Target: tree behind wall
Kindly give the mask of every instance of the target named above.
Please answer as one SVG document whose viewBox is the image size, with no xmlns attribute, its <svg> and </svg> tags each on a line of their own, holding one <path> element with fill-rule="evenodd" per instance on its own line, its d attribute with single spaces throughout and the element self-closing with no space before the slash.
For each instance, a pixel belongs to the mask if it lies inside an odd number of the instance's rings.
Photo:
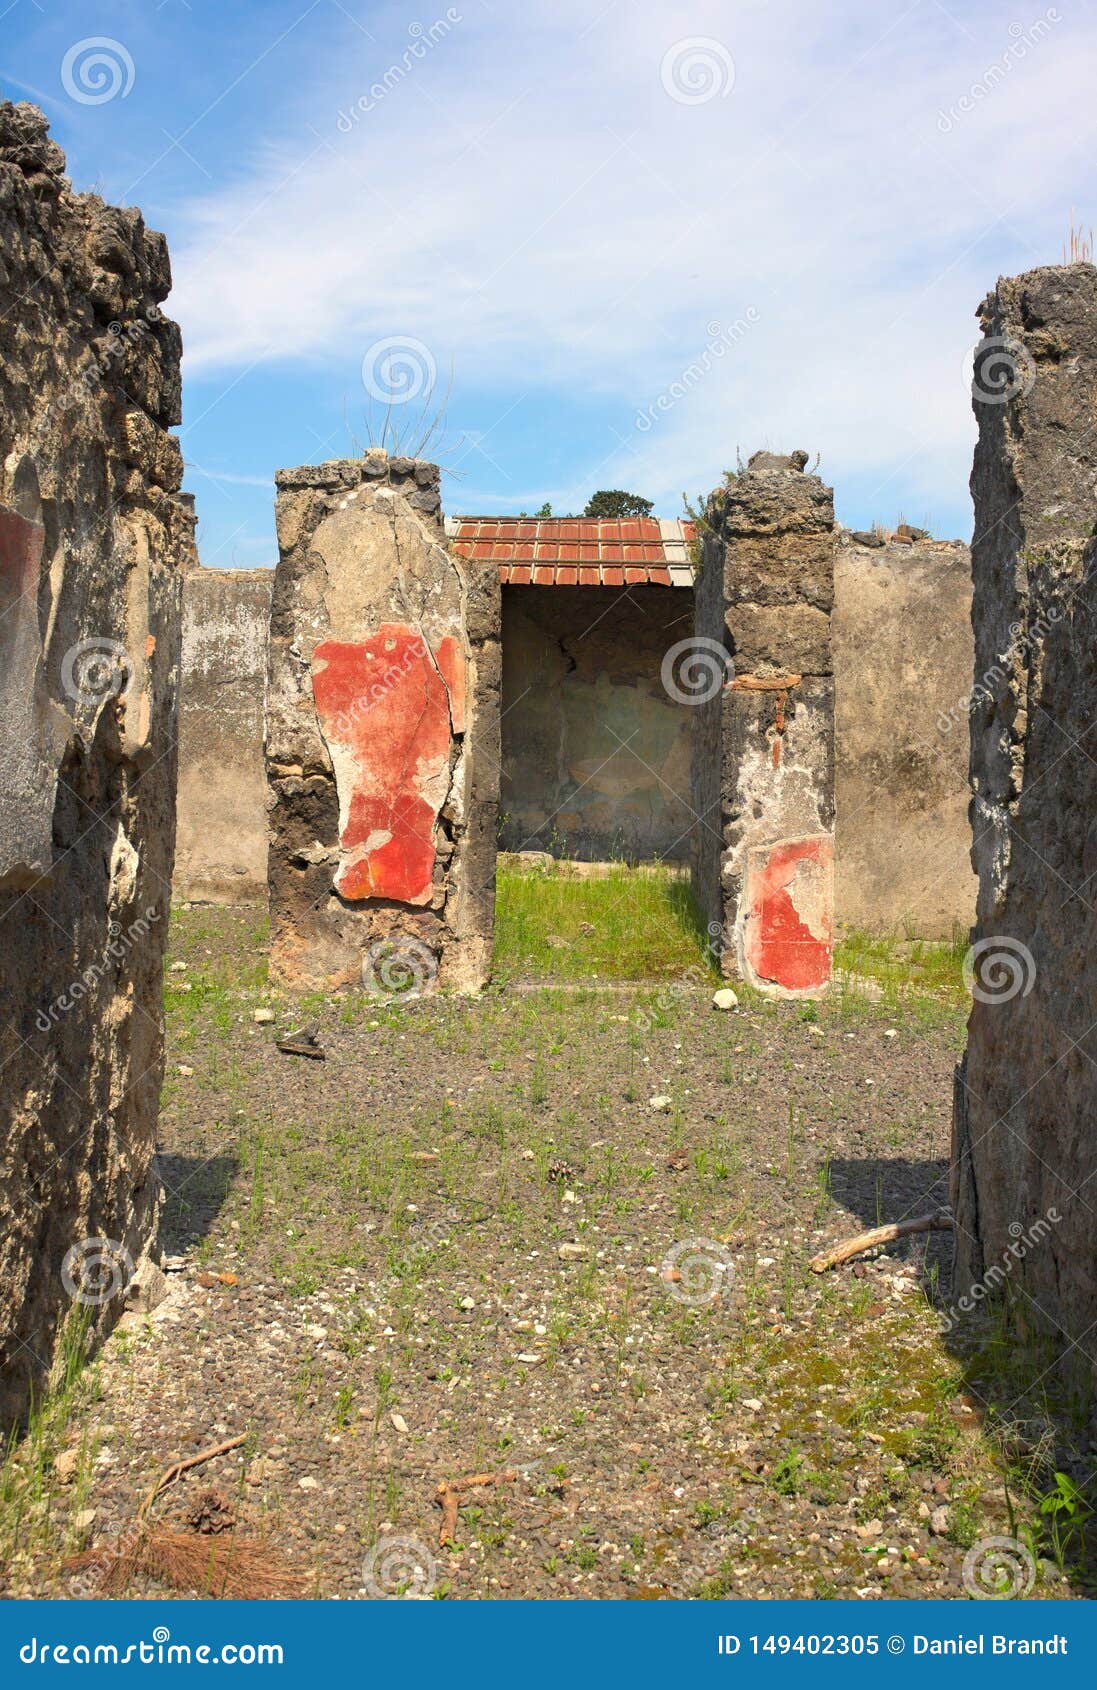
<svg viewBox="0 0 1097 1690">
<path fill-rule="evenodd" d="M 632 493 L 620 489 L 598 491 L 592 495 L 583 513 L 584 517 L 598 519 L 616 519 L 649 516 L 653 507 L 653 502 Z"/>
</svg>

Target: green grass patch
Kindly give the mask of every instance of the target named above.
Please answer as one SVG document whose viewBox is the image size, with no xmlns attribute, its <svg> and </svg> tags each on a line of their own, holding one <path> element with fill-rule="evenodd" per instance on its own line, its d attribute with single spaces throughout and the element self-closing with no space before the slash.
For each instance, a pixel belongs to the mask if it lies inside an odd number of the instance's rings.
<svg viewBox="0 0 1097 1690">
<path fill-rule="evenodd" d="M 966 1012 L 971 1000 L 963 979 L 963 962 L 970 943 L 966 931 L 956 928 L 950 940 L 934 941 L 893 934 L 881 934 L 851 929 L 836 943 L 834 960 L 836 975 L 856 986 L 867 981 L 880 987 L 884 1002 L 895 1005 L 914 999 L 930 1000 Z"/>
<path fill-rule="evenodd" d="M 615 866 L 603 875 L 586 877 L 565 863 L 553 869 L 518 869 L 501 866 L 498 874 L 494 963 L 497 974 L 526 975 L 559 980 L 604 979 L 626 981 L 670 978 L 701 965 L 715 982 L 718 975 L 706 950 L 706 933 L 694 906 L 688 883 L 676 870 L 656 865 L 633 868 Z"/>
<path fill-rule="evenodd" d="M 170 991 L 186 983 L 205 992 L 207 996 L 231 989 L 262 991 L 268 983 L 269 921 L 264 911 L 250 911 L 242 930 L 238 910 L 216 907 L 173 911 L 169 932 L 168 953 L 165 959 L 166 988 Z M 181 978 L 173 976 L 172 963 L 187 964 Z"/>
</svg>

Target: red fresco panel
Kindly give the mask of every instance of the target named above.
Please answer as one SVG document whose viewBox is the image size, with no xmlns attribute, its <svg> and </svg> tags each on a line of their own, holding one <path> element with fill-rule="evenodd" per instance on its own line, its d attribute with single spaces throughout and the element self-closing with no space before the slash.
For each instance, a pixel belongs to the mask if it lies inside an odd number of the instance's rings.
<svg viewBox="0 0 1097 1690">
<path fill-rule="evenodd" d="M 830 980 L 833 942 L 833 842 L 829 836 L 818 835 L 751 850 L 748 859 L 745 935 L 746 958 L 756 976 L 791 991 L 809 991 L 824 987 Z"/>
<path fill-rule="evenodd" d="M 448 791 L 450 754 L 454 729 L 464 721 L 465 658 L 458 641 L 447 635 L 432 654 L 419 631 L 409 625 L 383 624 L 372 638 L 360 643 L 325 641 L 316 647 L 311 668 L 316 713 L 335 766 L 340 802 L 340 863 L 334 879 L 335 888 L 345 899 L 384 898 L 422 906 L 431 901 L 435 854 L 434 831 L 438 813 Z"/>
</svg>

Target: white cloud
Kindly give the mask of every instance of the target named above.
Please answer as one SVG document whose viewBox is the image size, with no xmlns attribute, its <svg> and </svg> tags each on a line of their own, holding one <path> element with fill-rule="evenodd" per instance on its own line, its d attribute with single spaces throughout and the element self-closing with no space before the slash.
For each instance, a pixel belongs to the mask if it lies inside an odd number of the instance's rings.
<svg viewBox="0 0 1097 1690">
<path fill-rule="evenodd" d="M 976 333 L 972 311 L 1000 267 L 1017 270 L 1057 258 L 1071 202 L 1083 203 L 1093 126 L 1087 55 L 1094 29 L 1067 9 L 1021 52 L 997 7 L 919 0 L 900 10 L 855 0 L 824 10 L 789 4 L 670 6 L 649 0 L 595 7 L 559 0 L 488 12 L 464 0 L 464 16 L 344 134 L 337 119 L 407 47 L 406 21 L 394 14 L 371 27 L 383 46 L 313 67 L 276 126 L 293 144 L 264 136 L 246 179 L 185 207 L 172 306 L 182 323 L 191 373 L 235 372 L 257 358 L 356 367 L 374 338 L 407 333 L 428 345 L 442 374 L 454 369 L 450 419 L 459 421 L 464 392 L 498 391 L 500 412 L 523 393 L 620 404 L 620 446 L 607 434 L 601 481 L 643 485 L 664 503 L 711 480 L 735 451 L 767 443 L 819 450 L 831 478 L 858 470 L 924 487 L 927 500 L 953 501 L 973 433 L 961 362 Z M 702 104 L 679 103 L 666 93 L 660 71 L 668 47 L 686 37 L 713 37 L 734 59 L 734 87 Z M 633 419 L 703 353 L 711 324 L 730 325 L 751 307 L 758 320 L 706 377 L 641 435 Z M 941 118 L 978 84 L 987 90 L 942 134 Z M 1018 14 L 1026 30 L 1045 14 Z M 469 476 L 488 471 L 474 454 Z"/>
</svg>

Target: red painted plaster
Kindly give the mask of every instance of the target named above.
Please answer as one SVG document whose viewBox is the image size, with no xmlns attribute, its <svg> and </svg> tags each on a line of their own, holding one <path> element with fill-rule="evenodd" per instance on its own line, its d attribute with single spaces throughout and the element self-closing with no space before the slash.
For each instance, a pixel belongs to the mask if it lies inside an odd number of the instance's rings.
<svg viewBox="0 0 1097 1690">
<path fill-rule="evenodd" d="M 36 587 L 44 540 L 44 530 L 41 525 L 30 521 L 9 507 L 0 506 L 0 590 L 5 610 L 20 596 Z"/>
<path fill-rule="evenodd" d="M 833 869 L 833 846 L 830 838 L 818 836 L 779 844 L 766 851 L 752 852 L 748 869 L 745 944 L 747 960 L 757 976 L 791 991 L 819 989 L 830 979 L 833 938 L 830 891 Z"/>
<path fill-rule="evenodd" d="M 448 792 L 452 736 L 464 728 L 465 664 L 461 644 L 451 636 L 444 637 L 433 654 L 418 630 L 409 625 L 385 624 L 364 643 L 328 640 L 315 647 L 312 668 L 314 701 L 321 728 L 333 758 L 340 801 L 341 859 L 333 885 L 346 899 L 384 898 L 421 906 L 431 901 L 435 855 L 434 833 L 438 814 Z"/>
</svg>

